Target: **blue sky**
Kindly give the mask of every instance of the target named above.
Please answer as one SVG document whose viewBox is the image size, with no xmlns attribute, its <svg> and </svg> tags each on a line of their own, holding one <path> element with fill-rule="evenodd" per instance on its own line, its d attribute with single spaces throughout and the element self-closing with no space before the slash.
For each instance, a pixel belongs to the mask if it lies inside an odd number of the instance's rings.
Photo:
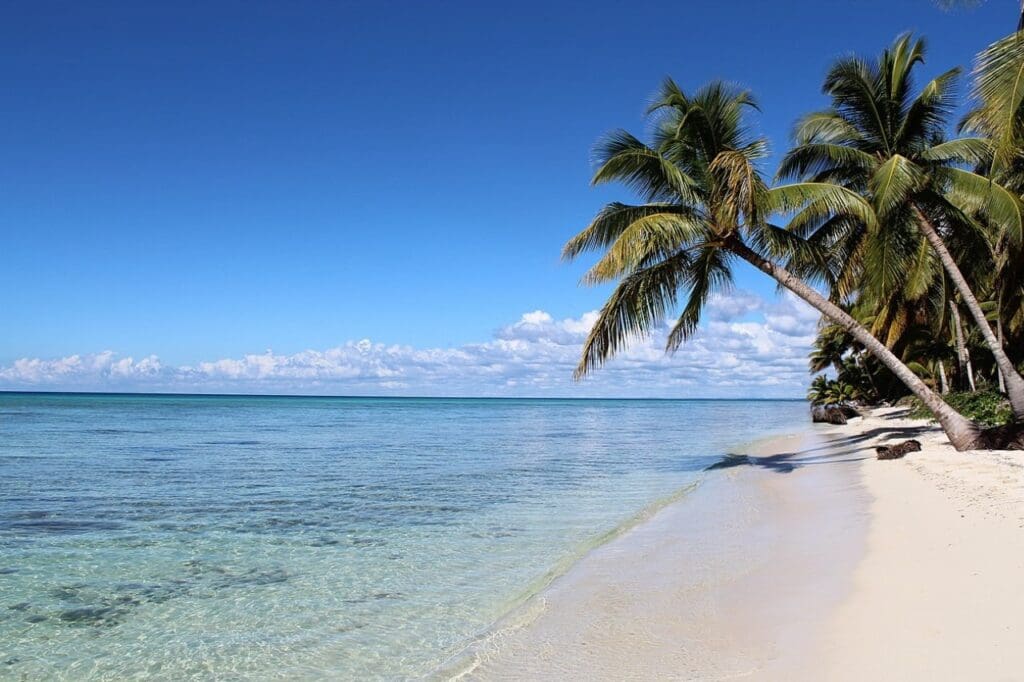
<svg viewBox="0 0 1024 682">
<path fill-rule="evenodd" d="M 590 149 L 600 134 L 620 126 L 642 133 L 644 103 L 665 74 L 689 88 L 713 78 L 728 78 L 753 89 L 762 104 L 761 129 L 782 149 L 795 117 L 823 104 L 819 84 L 831 58 L 853 51 L 874 55 L 900 31 L 915 30 L 930 39 L 925 75 L 969 63 L 979 49 L 1015 28 L 1017 3 L 1002 0 L 948 13 L 928 1 L 858 2 L 615 3 L 415 3 L 411 2 L 19 3 L 8 5 L 0 31 L 0 230 L 3 236 L 0 254 L 0 387 L 261 390 L 260 372 L 215 384 L 194 371 L 205 363 L 320 353 L 363 341 L 418 352 L 457 353 L 499 342 L 535 311 L 544 311 L 554 327 L 578 325 L 608 292 L 576 286 L 583 266 L 560 263 L 559 246 L 607 200 L 631 198 L 623 189 L 589 187 Z M 409 381 L 408 365 L 396 364 L 391 381 L 366 373 L 357 383 L 289 375 L 270 388 L 288 392 L 440 392 L 438 381 L 461 393 L 572 393 L 571 384 L 534 383 L 510 389 L 537 365 L 516 355 L 523 368 L 486 378 L 463 367 Z M 693 369 L 691 383 L 671 384 L 664 372 L 615 379 L 628 361 L 586 391 L 717 396 L 719 383 Z M 761 301 L 722 323 L 766 323 L 788 305 L 758 273 L 740 270 L 737 301 L 750 294 Z M 796 358 L 805 348 L 796 346 L 783 382 L 764 386 L 759 395 L 800 394 Z M 153 356 L 160 370 L 121 378 L 111 367 L 130 358 L 132 367 Z M 486 356 L 471 367 L 512 363 Z M 14 371 L 18 361 L 50 372 Z"/>
</svg>

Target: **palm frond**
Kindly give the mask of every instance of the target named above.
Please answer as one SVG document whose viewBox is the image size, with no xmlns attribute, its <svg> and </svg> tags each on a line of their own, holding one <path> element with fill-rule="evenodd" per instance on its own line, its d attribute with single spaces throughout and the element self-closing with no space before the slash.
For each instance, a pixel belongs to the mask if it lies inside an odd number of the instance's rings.
<svg viewBox="0 0 1024 682">
<path fill-rule="evenodd" d="M 781 214 L 797 214 L 795 218 L 808 221 L 817 216 L 847 215 L 856 218 L 870 228 L 877 226 L 877 218 L 870 204 L 858 194 L 841 186 L 828 183 L 802 182 L 773 187 L 766 192 L 766 207 L 773 212 Z"/>
<path fill-rule="evenodd" d="M 705 248 L 699 250 L 690 267 L 691 277 L 691 285 L 687 303 L 670 333 L 667 342 L 667 351 L 673 352 L 695 333 L 699 325 L 701 314 L 709 295 L 732 283 L 732 277 L 729 265 L 730 254 L 720 248 Z"/>
<path fill-rule="evenodd" d="M 976 137 L 962 137 L 925 148 L 920 153 L 920 158 L 929 161 L 944 163 L 958 163 L 975 166 L 987 163 L 992 159 L 992 142 L 986 138 Z"/>
<path fill-rule="evenodd" d="M 760 207 L 763 205 L 767 189 L 751 159 L 741 151 L 727 150 L 716 155 L 709 166 L 709 173 L 717 180 L 714 201 L 720 208 L 719 212 L 729 216 L 726 220 L 731 223 L 737 221 L 739 216 L 745 216 L 750 223 L 760 223 Z"/>
<path fill-rule="evenodd" d="M 868 186 L 872 194 L 874 208 L 880 219 L 884 219 L 895 210 L 906 204 L 908 198 L 913 192 L 922 188 L 926 180 L 924 172 L 914 163 L 900 154 L 894 154 L 883 164 L 878 168 L 869 180 Z"/>
<path fill-rule="evenodd" d="M 1018 196 L 993 180 L 966 170 L 955 168 L 942 168 L 939 176 L 948 182 L 947 196 L 952 203 L 966 213 L 982 213 L 1000 228 L 1015 243 L 1020 243 L 1024 230 L 1024 205 Z"/>
<path fill-rule="evenodd" d="M 596 155 L 599 165 L 592 180 L 594 185 L 617 181 L 632 189 L 647 201 L 682 200 L 692 204 L 699 203 L 698 184 L 677 166 L 627 132 L 619 130 L 613 133 L 597 146 Z"/>
<path fill-rule="evenodd" d="M 611 281 L 665 258 L 698 242 L 706 241 L 713 236 L 705 220 L 697 214 L 685 214 L 678 212 L 663 212 L 642 217 L 629 225 L 608 249 L 605 254 L 583 277 L 583 284 L 592 285 Z"/>
<path fill-rule="evenodd" d="M 878 163 L 874 157 L 852 146 L 829 143 L 810 143 L 795 147 L 784 156 L 776 175 L 777 179 L 804 179 L 815 176 L 821 173 L 838 169 L 857 172 L 867 172 L 877 167 Z"/>
<path fill-rule="evenodd" d="M 994 144 L 993 173 L 1009 166 L 1018 154 L 1022 137 L 1021 125 L 1024 102 L 1024 33 L 1014 33 L 994 43 L 980 54 L 973 72 L 975 81 L 971 93 L 982 103 L 965 121 L 966 128 L 991 137 Z"/>
<path fill-rule="evenodd" d="M 679 290 L 691 277 L 689 270 L 692 258 L 688 252 L 682 252 L 661 262 L 633 273 L 622 280 L 601 309 L 599 315 L 584 344 L 581 359 L 574 373 L 575 379 L 580 379 L 593 370 L 601 366 L 631 340 L 647 334 L 663 320 L 668 310 L 675 306 Z"/>
<path fill-rule="evenodd" d="M 793 139 L 798 146 L 817 143 L 852 145 L 862 140 L 863 136 L 859 129 L 835 110 L 824 110 L 810 113 L 800 118 L 794 128 Z"/>
<path fill-rule="evenodd" d="M 588 226 L 565 244 L 562 251 L 562 259 L 571 261 L 583 253 L 610 247 L 630 225 L 645 217 L 667 213 L 680 213 L 685 210 L 674 204 L 659 203 L 640 205 L 631 205 L 614 202 L 605 206 Z"/>
<path fill-rule="evenodd" d="M 932 143 L 934 136 L 942 133 L 947 120 L 954 110 L 956 105 L 955 83 L 961 71 L 957 66 L 936 77 L 923 88 L 907 109 L 896 135 L 896 144 L 899 149 L 926 148 Z"/>
</svg>

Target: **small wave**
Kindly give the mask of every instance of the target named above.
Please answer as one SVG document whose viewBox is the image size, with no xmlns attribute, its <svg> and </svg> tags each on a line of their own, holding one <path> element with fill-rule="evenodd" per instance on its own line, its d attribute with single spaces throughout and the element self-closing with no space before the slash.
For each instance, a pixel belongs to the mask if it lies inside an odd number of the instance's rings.
<svg viewBox="0 0 1024 682">
<path fill-rule="evenodd" d="M 472 673 L 483 661 L 487 654 L 499 648 L 502 640 L 536 620 L 546 609 L 545 591 L 558 579 L 565 575 L 576 565 L 596 549 L 619 537 L 652 517 L 666 507 L 683 499 L 698 488 L 703 480 L 698 478 L 668 495 L 653 502 L 612 529 L 585 542 L 524 590 L 500 619 L 466 644 L 460 645 L 437 669 L 427 676 L 427 680 L 452 682 Z"/>
</svg>

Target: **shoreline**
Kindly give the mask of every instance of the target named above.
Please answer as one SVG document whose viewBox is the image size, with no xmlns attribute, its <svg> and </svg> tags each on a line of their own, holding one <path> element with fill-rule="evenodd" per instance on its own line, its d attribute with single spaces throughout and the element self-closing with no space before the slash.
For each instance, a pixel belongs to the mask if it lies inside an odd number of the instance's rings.
<svg viewBox="0 0 1024 682">
<path fill-rule="evenodd" d="M 763 437 L 705 473 L 699 488 L 608 543 L 595 548 L 555 581 L 531 604 L 530 620 L 500 634 L 475 651 L 476 660 L 457 679 L 552 679 L 573 676 L 590 679 L 649 679 L 669 675 L 681 679 L 729 679 L 748 676 L 779 656 L 781 641 L 764 635 L 777 620 L 795 621 L 796 639 L 807 639 L 843 595 L 865 533 L 862 510 L 867 500 L 847 496 L 845 504 L 834 504 L 834 495 L 855 485 L 855 470 L 847 461 L 835 466 L 795 466 L 787 459 L 801 457 L 808 463 L 829 463 L 828 445 L 810 424 L 800 434 Z M 834 525 L 849 529 L 851 540 L 844 549 L 849 570 L 842 574 L 818 575 L 836 553 L 822 553 L 820 539 Z M 793 609 L 801 600 L 779 598 L 763 601 L 764 594 L 792 593 L 795 589 L 813 595 L 819 609 Z M 752 602 L 765 601 L 756 618 L 746 618 Z M 785 493 L 794 484 L 805 493 L 795 499 Z"/>
<path fill-rule="evenodd" d="M 578 565 L 607 544 L 617 542 L 623 536 L 648 523 L 667 508 L 682 504 L 707 484 L 706 476 L 716 474 L 718 469 L 731 468 L 738 457 L 745 461 L 747 455 L 725 454 L 701 469 L 698 477 L 665 497 L 655 500 L 619 525 L 586 543 L 584 547 L 570 557 L 560 562 L 541 578 L 502 616 L 472 640 L 452 653 L 434 670 L 424 678 L 430 680 L 459 680 L 474 679 L 483 660 L 489 658 L 506 637 L 528 626 L 546 610 L 546 594 L 572 574 Z M 773 444 L 813 438 L 809 421 L 802 431 L 774 429 L 731 450 L 735 452 L 770 454 Z"/>
<path fill-rule="evenodd" d="M 1011 671 L 1024 669 L 1024 656 L 1015 645 L 1024 630 L 1024 597 L 1009 595 L 1024 567 L 1024 472 L 1020 460 L 1004 453 L 954 453 L 934 424 L 902 419 L 900 409 L 877 410 L 843 427 L 809 425 L 801 434 L 763 438 L 709 473 L 694 493 L 683 497 L 591 551 L 540 593 L 525 619 L 496 634 L 472 653 L 475 659 L 457 679 L 556 679 L 571 674 L 593 679 L 914 679 L 1010 679 Z M 874 444 L 913 437 L 922 441 L 924 450 L 892 463 L 875 460 Z M 951 532 L 953 518 L 968 519 Z"/>
</svg>

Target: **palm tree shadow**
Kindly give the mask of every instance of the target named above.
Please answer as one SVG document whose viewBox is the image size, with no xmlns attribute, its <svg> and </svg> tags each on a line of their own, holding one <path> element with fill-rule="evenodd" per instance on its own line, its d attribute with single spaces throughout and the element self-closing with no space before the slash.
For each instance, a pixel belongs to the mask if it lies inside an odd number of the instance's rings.
<svg viewBox="0 0 1024 682">
<path fill-rule="evenodd" d="M 727 454 L 719 461 L 708 466 L 705 470 L 729 469 L 744 466 L 756 466 L 780 473 L 790 473 L 796 469 L 798 464 L 788 459 L 795 453 L 782 453 L 776 455 L 761 457 L 737 454 Z"/>
<path fill-rule="evenodd" d="M 783 474 L 792 472 L 800 468 L 813 465 L 851 463 L 873 458 L 872 456 L 855 449 L 836 450 L 827 455 L 806 457 L 804 451 L 781 453 L 768 456 L 760 456 L 736 454 L 725 455 L 722 459 L 706 467 L 706 471 L 735 468 L 745 466 L 751 466 Z"/>
<path fill-rule="evenodd" d="M 730 453 L 704 470 L 728 469 L 745 466 L 756 467 L 777 473 L 790 473 L 799 468 L 812 465 L 850 463 L 874 458 L 874 454 L 861 445 L 878 437 L 885 437 L 896 440 L 905 440 L 919 437 L 930 428 L 930 424 L 917 427 L 875 428 L 847 436 L 825 437 L 825 443 L 816 446 L 794 451 L 765 456 Z"/>
</svg>

